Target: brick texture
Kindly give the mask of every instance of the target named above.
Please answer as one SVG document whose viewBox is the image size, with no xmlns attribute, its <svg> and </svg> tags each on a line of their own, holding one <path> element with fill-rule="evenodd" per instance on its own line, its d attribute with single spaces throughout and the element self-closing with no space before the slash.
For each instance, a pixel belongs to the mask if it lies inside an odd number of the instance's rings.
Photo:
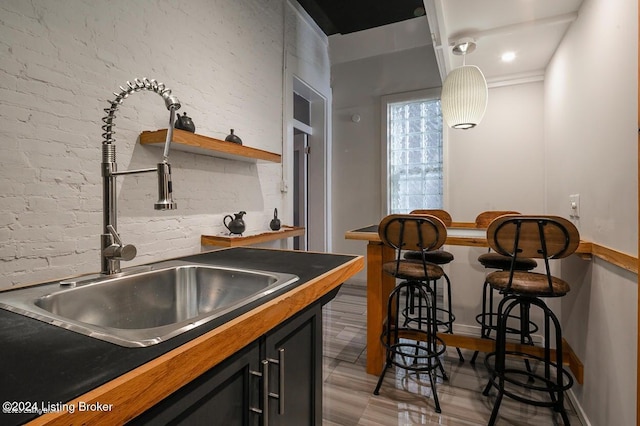
<svg viewBox="0 0 640 426">
<path fill-rule="evenodd" d="M 329 70 L 326 42 L 295 28 L 307 25 L 284 0 L 96 1 L 5 0 L 0 3 L 0 224 L 0 288 L 99 270 L 99 237 L 102 225 L 102 186 L 100 172 L 103 110 L 119 86 L 134 78 L 151 77 L 166 84 L 182 102 L 181 112 L 186 112 L 195 122 L 198 133 L 223 139 L 232 127 L 248 146 L 281 153 L 283 136 L 283 48 L 294 51 L 303 46 L 307 53 L 295 55 L 328 82 Z M 122 264 L 128 266 L 200 252 L 200 234 L 223 232 L 222 217 L 245 209 L 248 231 L 267 229 L 275 207 L 281 211 L 286 197 L 279 190 L 283 166 L 273 163 L 248 163 L 174 151 L 170 155 L 178 211 L 155 212 L 156 182 L 153 174 L 118 177 L 119 229 L 124 241 L 138 247 L 138 258 Z M 137 144 L 139 132 L 167 127 L 169 115 L 161 98 L 153 92 L 138 92 L 125 99 L 115 116 L 118 170 L 151 167 L 161 160 L 162 150 Z M 283 31 L 284 22 L 293 28 Z"/>
</svg>

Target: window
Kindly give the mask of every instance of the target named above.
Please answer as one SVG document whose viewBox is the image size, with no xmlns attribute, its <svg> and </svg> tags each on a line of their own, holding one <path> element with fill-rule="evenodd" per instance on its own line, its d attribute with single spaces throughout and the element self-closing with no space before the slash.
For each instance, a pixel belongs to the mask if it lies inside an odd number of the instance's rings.
<svg viewBox="0 0 640 426">
<path fill-rule="evenodd" d="M 383 174 L 386 178 L 386 214 L 399 213 L 407 213 L 415 209 L 443 208 L 443 143 L 442 118 L 439 98 L 432 95 L 416 99 L 398 100 L 396 96 L 383 99 L 383 106 L 386 111 L 386 162 Z"/>
</svg>

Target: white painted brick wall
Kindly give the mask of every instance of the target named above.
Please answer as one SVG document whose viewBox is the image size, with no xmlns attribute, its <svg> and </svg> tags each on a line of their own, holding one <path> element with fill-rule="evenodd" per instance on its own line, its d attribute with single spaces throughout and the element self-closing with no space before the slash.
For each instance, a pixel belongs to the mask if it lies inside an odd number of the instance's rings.
<svg viewBox="0 0 640 426">
<path fill-rule="evenodd" d="M 101 117 L 118 87 L 137 77 L 149 77 L 165 83 L 182 102 L 182 110 L 194 120 L 198 133 L 223 139 L 233 127 L 247 146 L 282 153 L 282 103 L 283 10 L 287 15 L 287 48 L 295 52 L 300 45 L 309 52 L 296 55 L 328 85 L 329 75 L 327 44 L 308 31 L 295 31 L 306 26 L 283 0 L 197 0 L 183 1 L 141 0 L 84 1 L 42 0 L 3 0 L 0 4 L 0 214 L 0 289 L 17 284 L 55 279 L 99 269 L 99 236 L 102 224 L 101 175 Z M 273 163 L 254 164 L 172 151 L 170 157 L 178 211 L 155 212 L 156 182 L 153 175 L 118 177 L 119 229 L 125 241 L 138 247 L 138 257 L 127 266 L 200 252 L 200 234 L 223 232 L 222 217 L 245 209 L 248 231 L 267 229 L 275 207 L 281 211 L 285 201 L 280 191 L 281 165 Z M 137 144 L 139 132 L 167 127 L 168 113 L 157 93 L 134 93 L 120 106 L 115 122 L 118 170 L 151 167 L 160 161 L 162 150 Z"/>
</svg>

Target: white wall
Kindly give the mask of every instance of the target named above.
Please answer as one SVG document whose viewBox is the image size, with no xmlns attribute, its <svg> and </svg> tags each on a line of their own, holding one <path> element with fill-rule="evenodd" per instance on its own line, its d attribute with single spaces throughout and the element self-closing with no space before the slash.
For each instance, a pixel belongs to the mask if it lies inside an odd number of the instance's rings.
<svg viewBox="0 0 640 426">
<path fill-rule="evenodd" d="M 233 127 L 247 146 L 281 153 L 283 144 L 283 46 L 302 64 L 300 72 L 328 86 L 329 70 L 326 38 L 310 37 L 309 25 L 282 0 L 150 1 L 131 2 L 126 0 L 73 2 L 36 0 L 32 2 L 13 0 L 0 3 L 0 120 L 0 272 L 3 277 L 0 287 L 45 280 L 99 270 L 99 235 L 101 231 L 101 117 L 118 87 L 137 77 L 150 77 L 165 83 L 182 102 L 182 110 L 194 119 L 198 133 L 223 139 Z M 154 212 L 156 181 L 152 175 L 119 177 L 119 230 L 125 242 L 137 245 L 139 256 L 125 266 L 200 252 L 200 234 L 223 232 L 222 217 L 229 213 L 245 210 L 248 231 L 267 229 L 275 207 L 286 221 L 292 212 L 283 208 L 289 195 L 280 193 L 283 167 L 274 163 L 255 164 L 171 151 L 170 160 L 173 170 L 174 194 L 179 210 L 167 212 Z M 115 122 L 119 170 L 153 166 L 161 158 L 161 150 L 136 144 L 139 132 L 166 127 L 168 112 L 159 96 L 148 91 L 133 94 L 120 106 Z M 283 31 L 284 13 L 286 9 L 287 29 Z"/>
<path fill-rule="evenodd" d="M 536 82 L 510 86 L 490 88 L 488 106 L 483 120 L 474 128 L 469 130 L 449 129 L 446 139 L 448 156 L 446 175 L 446 181 L 448 198 L 445 203 L 454 220 L 464 222 L 473 222 L 478 213 L 488 210 L 513 210 L 525 213 L 539 213 L 543 210 L 544 192 L 544 171 L 542 167 L 544 155 L 543 108 L 543 82 Z"/>
<path fill-rule="evenodd" d="M 334 146 L 333 165 L 333 251 L 366 255 L 366 245 L 363 241 L 344 240 L 344 232 L 364 225 L 378 223 L 382 216 L 381 172 L 381 125 L 380 96 L 441 86 L 440 78 L 431 47 L 427 46 L 332 65 Z M 513 86 L 490 88 L 490 102 L 483 122 L 472 131 L 450 130 L 445 138 L 445 206 L 456 221 L 473 221 L 480 211 L 495 209 L 540 213 L 544 204 L 543 137 L 543 83 L 539 82 Z M 457 258 L 447 269 L 454 283 L 454 308 L 457 316 L 456 327 L 459 332 L 478 333 L 475 315 L 480 311 L 481 302 L 479 298 L 485 270 L 479 267 L 476 257 L 485 250 L 460 247 L 447 247 Z M 360 115 L 361 121 L 356 124 L 350 119 L 354 113 Z M 366 270 L 356 276 L 357 280 L 366 281 Z"/>
<path fill-rule="evenodd" d="M 360 241 L 345 240 L 344 235 L 346 231 L 370 224 L 379 223 L 382 214 L 381 175 L 381 123 L 380 118 L 381 96 L 390 94 L 437 87 L 441 84 L 431 45 L 332 65 L 331 72 L 333 95 L 333 145 L 332 168 L 333 220 L 332 235 L 334 252 L 360 254 L 366 254 L 366 244 Z M 360 115 L 360 122 L 356 123 L 351 120 L 353 114 Z M 358 274 L 358 279 L 365 280 L 365 271 Z M 333 42 L 330 38 L 330 48 Z"/>
<path fill-rule="evenodd" d="M 585 0 L 575 21 L 554 56 L 547 70 L 545 80 L 545 145 L 546 203 L 548 213 L 567 215 L 569 194 L 580 193 L 580 218 L 576 223 L 583 238 L 632 255 L 637 255 L 638 233 L 637 188 L 637 55 L 638 13 L 636 0 Z M 636 423 L 637 297 L 637 276 L 596 259 L 587 271 L 579 260 L 571 259 L 562 263 L 562 274 L 572 284 L 572 290 L 562 301 L 562 317 L 565 336 L 585 366 L 585 384 L 574 386 L 573 390 L 592 425 L 628 425 Z"/>
<path fill-rule="evenodd" d="M 637 252 L 637 92 L 637 3 L 633 0 L 585 0 L 578 18 L 568 32 L 547 69 L 544 82 L 490 88 L 488 110 L 482 123 L 470 132 L 449 130 L 446 139 L 446 207 L 457 221 L 472 221 L 480 211 L 492 209 L 512 209 L 527 213 L 569 215 L 569 194 L 580 193 L 581 217 L 576 223 L 583 238 L 635 256 Z M 584 385 L 575 384 L 571 392 L 590 425 L 635 425 L 637 341 L 637 276 L 596 258 L 589 262 L 574 256 L 555 265 L 555 270 L 572 285 L 571 293 L 559 300 L 549 302 L 562 318 L 564 335 L 585 366 Z M 379 95 L 410 89 L 396 86 L 384 67 L 389 60 L 386 55 L 332 66 L 332 79 L 334 91 L 334 216 L 334 246 L 345 252 L 365 254 L 365 242 L 341 240 L 345 231 L 380 219 L 380 150 Z M 479 293 L 484 272 L 475 262 L 482 249 L 448 247 L 457 258 L 448 270 L 454 284 L 454 305 L 457 331 L 471 331 L 475 324 L 473 317 L 479 310 Z M 415 67 L 407 57 L 403 64 L 412 76 L 422 66 L 422 77 L 427 72 L 424 64 Z M 349 120 L 355 112 L 363 118 L 357 125 Z"/>
<path fill-rule="evenodd" d="M 488 210 L 512 210 L 527 214 L 543 213 L 544 197 L 544 154 L 543 109 L 543 82 L 530 83 L 499 87 L 490 87 L 488 106 L 483 120 L 474 128 L 469 130 L 449 129 L 446 138 L 446 191 L 445 207 L 451 214 L 454 221 L 473 222 L 480 212 Z M 454 255 L 456 261 L 448 266 L 448 272 L 453 284 L 453 308 L 456 315 L 455 327 L 458 332 L 476 335 L 480 333 L 474 317 L 481 312 L 482 285 L 486 271 L 479 264 L 476 258 L 487 249 L 447 246 Z"/>
</svg>

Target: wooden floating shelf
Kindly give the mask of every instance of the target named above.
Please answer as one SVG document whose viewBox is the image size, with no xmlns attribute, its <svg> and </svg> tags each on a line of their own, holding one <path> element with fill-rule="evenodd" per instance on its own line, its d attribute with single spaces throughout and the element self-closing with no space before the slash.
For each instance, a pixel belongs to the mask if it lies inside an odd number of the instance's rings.
<svg viewBox="0 0 640 426">
<path fill-rule="evenodd" d="M 281 163 L 281 155 L 274 153 L 254 148 L 197 134 L 182 130 L 174 129 L 173 137 L 171 148 L 178 150 L 199 154 L 242 161 L 249 162 L 265 161 Z M 140 135 L 140 144 L 144 145 L 159 146 L 164 146 L 168 129 L 162 129 L 155 131 L 143 131 Z"/>
<path fill-rule="evenodd" d="M 236 235 L 232 236 L 226 235 L 201 235 L 201 245 L 209 245 L 225 247 L 235 247 L 244 246 L 272 241 L 292 237 L 301 236 L 305 234 L 305 227 L 283 226 L 279 231 L 269 231 L 257 234 L 249 235 Z"/>
</svg>

